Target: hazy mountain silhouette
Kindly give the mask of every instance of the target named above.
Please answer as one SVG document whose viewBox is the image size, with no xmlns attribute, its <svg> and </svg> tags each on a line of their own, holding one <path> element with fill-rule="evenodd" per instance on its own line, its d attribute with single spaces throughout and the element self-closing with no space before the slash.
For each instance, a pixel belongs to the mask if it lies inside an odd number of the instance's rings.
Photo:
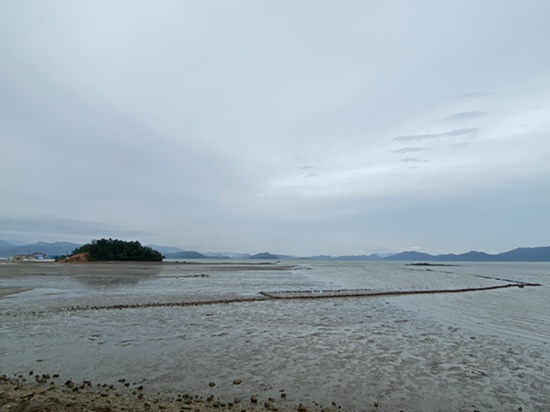
<svg viewBox="0 0 550 412">
<path fill-rule="evenodd" d="M 464 262 L 468 261 L 473 262 L 550 262 L 550 246 L 525 248 L 519 248 L 493 255 L 477 251 L 472 251 L 461 254 L 447 254 L 435 255 L 414 251 L 407 251 L 383 257 L 376 254 L 366 255 L 352 255 L 338 256 L 322 255 L 307 257 L 299 257 L 263 252 L 252 255 L 240 253 L 225 253 L 217 252 L 201 253 L 194 251 L 187 251 L 175 247 L 151 245 L 150 247 L 162 253 L 166 258 L 177 259 L 202 259 L 217 258 L 228 259 L 239 258 L 271 260 L 286 260 L 291 259 L 314 260 L 355 261 L 423 261 L 430 262 L 439 261 Z M 51 256 L 58 256 L 69 254 L 75 249 L 83 245 L 69 242 L 57 242 L 51 243 L 39 242 L 22 245 L 15 245 L 7 241 L 0 240 L 0 257 L 4 257 L 41 252 Z"/>
</svg>

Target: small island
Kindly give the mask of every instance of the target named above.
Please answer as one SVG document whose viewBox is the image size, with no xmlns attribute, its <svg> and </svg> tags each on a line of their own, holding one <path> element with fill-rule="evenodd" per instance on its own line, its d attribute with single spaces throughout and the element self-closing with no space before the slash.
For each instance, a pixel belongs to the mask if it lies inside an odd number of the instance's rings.
<svg viewBox="0 0 550 412">
<path fill-rule="evenodd" d="M 91 261 L 140 261 L 161 262 L 163 258 L 161 253 L 149 247 L 141 245 L 139 241 L 124 241 L 110 238 L 106 239 L 95 240 L 76 249 L 72 253 L 69 257 L 64 260 L 69 261 L 78 261 L 82 262 Z"/>
</svg>

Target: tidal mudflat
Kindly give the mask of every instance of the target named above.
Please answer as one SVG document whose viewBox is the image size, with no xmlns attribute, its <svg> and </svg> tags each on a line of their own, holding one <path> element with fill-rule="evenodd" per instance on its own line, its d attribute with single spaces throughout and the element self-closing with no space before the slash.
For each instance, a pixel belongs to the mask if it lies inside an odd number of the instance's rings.
<svg viewBox="0 0 550 412">
<path fill-rule="evenodd" d="M 550 379 L 550 291 L 550 264 L 467 264 L 437 267 L 409 266 L 402 263 L 330 263 L 298 261 L 273 264 L 228 263 L 100 264 L 0 264 L 0 373 L 9 378 L 21 376 L 29 382 L 58 374 L 59 387 L 69 381 L 88 390 L 84 382 L 90 382 L 98 391 L 107 390 L 138 402 L 133 408 L 180 410 L 186 408 L 279 409 L 334 409 L 356 411 L 386 410 L 391 411 L 543 411 L 550 410 L 550 396 L 546 388 Z M 95 393 L 99 400 L 116 395 Z"/>
</svg>

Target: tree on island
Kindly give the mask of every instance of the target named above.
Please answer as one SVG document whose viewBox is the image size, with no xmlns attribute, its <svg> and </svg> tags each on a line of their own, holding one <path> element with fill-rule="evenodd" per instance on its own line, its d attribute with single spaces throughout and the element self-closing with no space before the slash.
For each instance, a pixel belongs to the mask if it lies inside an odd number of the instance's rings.
<svg viewBox="0 0 550 412">
<path fill-rule="evenodd" d="M 94 240 L 90 243 L 84 245 L 74 250 L 71 255 L 82 254 L 86 254 L 89 261 L 162 261 L 163 257 L 161 253 L 149 247 L 142 246 L 139 241 L 124 241 L 110 238 L 108 239 Z"/>
</svg>

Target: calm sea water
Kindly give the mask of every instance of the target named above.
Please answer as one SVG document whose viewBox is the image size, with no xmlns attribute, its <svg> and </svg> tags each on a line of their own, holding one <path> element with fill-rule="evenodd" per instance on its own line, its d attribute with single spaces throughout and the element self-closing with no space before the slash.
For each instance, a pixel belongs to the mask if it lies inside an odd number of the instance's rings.
<svg viewBox="0 0 550 412">
<path fill-rule="evenodd" d="M 506 289 L 458 294 L 419 295 L 401 296 L 392 299 L 392 303 L 411 312 L 438 322 L 459 325 L 465 328 L 475 329 L 476 332 L 502 335 L 507 337 L 550 343 L 550 263 L 462 263 L 450 262 L 445 266 L 410 266 L 405 263 L 389 262 L 369 262 L 365 263 L 351 262 L 329 262 L 325 263 L 312 264 L 308 277 L 325 283 L 332 287 L 353 288 L 370 288 L 406 290 L 471 288 L 505 284 L 510 282 L 495 279 L 502 279 L 530 283 L 539 283 L 543 286 L 523 289 Z"/>
</svg>

